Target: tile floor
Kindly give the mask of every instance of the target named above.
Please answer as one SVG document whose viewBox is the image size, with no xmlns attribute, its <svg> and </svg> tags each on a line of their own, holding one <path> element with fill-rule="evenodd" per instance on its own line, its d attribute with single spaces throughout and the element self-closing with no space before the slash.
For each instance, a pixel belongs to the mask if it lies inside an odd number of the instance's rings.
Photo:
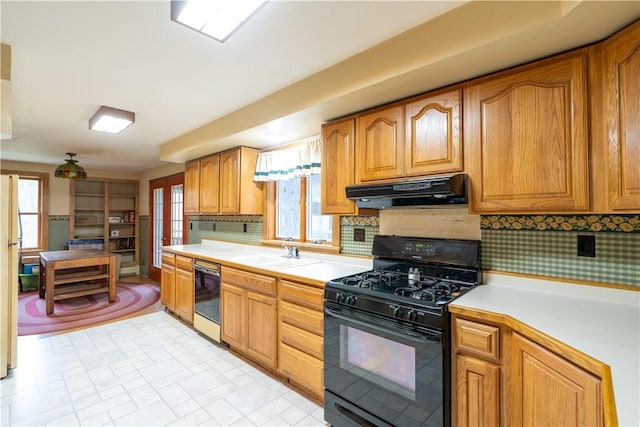
<svg viewBox="0 0 640 427">
<path fill-rule="evenodd" d="M 0 426 L 100 426 L 104 425 L 127 426 L 194 426 L 199 425 L 224 426 L 325 426 L 322 408 L 222 348 L 215 345 L 164 312 L 157 312 L 121 321 L 59 335 L 18 337 L 18 366 L 9 377 L 0 382 Z"/>
</svg>

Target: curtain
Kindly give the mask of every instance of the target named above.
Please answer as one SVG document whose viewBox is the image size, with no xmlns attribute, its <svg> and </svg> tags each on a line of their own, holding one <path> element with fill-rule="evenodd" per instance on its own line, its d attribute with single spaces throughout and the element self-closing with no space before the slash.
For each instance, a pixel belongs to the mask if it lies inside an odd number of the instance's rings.
<svg viewBox="0 0 640 427">
<path fill-rule="evenodd" d="M 287 180 L 302 176 L 308 176 L 316 174 L 320 174 L 321 166 L 321 141 L 319 137 L 308 140 L 289 148 L 259 153 L 253 181 L 274 181 Z"/>
</svg>

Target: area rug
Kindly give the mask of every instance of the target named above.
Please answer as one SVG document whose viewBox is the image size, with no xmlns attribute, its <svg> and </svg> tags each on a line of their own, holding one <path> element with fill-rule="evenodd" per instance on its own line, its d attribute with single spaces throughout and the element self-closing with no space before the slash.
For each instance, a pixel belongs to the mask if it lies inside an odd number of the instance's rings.
<svg viewBox="0 0 640 427">
<path fill-rule="evenodd" d="M 54 303 L 54 313 L 47 317 L 45 300 L 39 298 L 37 291 L 20 293 L 18 303 L 18 336 L 49 333 L 81 328 L 107 322 L 126 317 L 151 306 L 159 300 L 160 296 L 159 288 L 154 285 L 118 282 L 116 288 L 116 301 L 109 304 L 107 292 L 98 294 L 60 300 Z"/>
</svg>

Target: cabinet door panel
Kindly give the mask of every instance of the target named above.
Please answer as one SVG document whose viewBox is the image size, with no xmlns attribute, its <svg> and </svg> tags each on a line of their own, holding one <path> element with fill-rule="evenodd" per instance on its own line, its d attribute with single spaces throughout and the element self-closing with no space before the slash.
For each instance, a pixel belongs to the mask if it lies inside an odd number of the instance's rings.
<svg viewBox="0 0 640 427">
<path fill-rule="evenodd" d="M 457 371 L 456 398 L 456 425 L 461 426 L 498 426 L 500 418 L 499 404 L 500 398 L 500 368 L 494 364 L 469 357 L 457 355 L 456 360 Z"/>
<path fill-rule="evenodd" d="M 370 181 L 404 177 L 404 106 L 397 106 L 358 117 L 358 131 L 356 139 L 356 182 L 360 183 Z"/>
<path fill-rule="evenodd" d="M 456 345 L 459 351 L 465 351 L 483 358 L 496 362 L 500 362 L 500 336 L 498 327 L 462 319 L 455 319 L 455 329 Z"/>
<path fill-rule="evenodd" d="M 175 267 L 172 265 L 164 263 L 165 255 L 163 253 L 163 264 L 161 270 L 161 302 L 165 307 L 171 311 L 175 311 Z"/>
<path fill-rule="evenodd" d="M 281 317 L 283 321 L 301 328 L 320 336 L 323 335 L 323 319 L 324 319 L 322 311 L 313 310 L 297 305 L 289 303 L 285 301 L 281 301 Z"/>
<path fill-rule="evenodd" d="M 288 345 L 314 357 L 319 360 L 323 360 L 323 339 L 322 337 L 291 325 L 287 323 L 282 323 L 280 333 L 281 333 L 280 342 Z"/>
<path fill-rule="evenodd" d="M 466 166 L 471 178 L 471 207 L 473 211 L 487 213 L 588 211 L 589 207 L 586 66 L 586 53 L 582 50 L 569 57 L 534 65 L 519 73 L 513 73 L 472 86 L 465 91 L 465 138 L 467 158 Z"/>
<path fill-rule="evenodd" d="M 221 190 L 220 199 L 220 213 L 240 213 L 240 150 L 231 150 L 220 154 L 220 186 Z"/>
<path fill-rule="evenodd" d="M 280 370 L 294 382 L 301 385 L 320 397 L 323 395 L 323 362 L 311 356 L 285 344 L 280 345 Z"/>
<path fill-rule="evenodd" d="M 323 307 L 324 290 L 321 288 L 317 288 L 284 280 L 280 280 L 280 297 L 283 301 L 287 301 L 320 311 L 322 311 Z"/>
<path fill-rule="evenodd" d="M 175 312 L 186 321 L 191 323 L 193 322 L 194 302 L 194 292 L 193 275 L 191 271 L 182 270 L 178 268 L 176 271 L 176 280 L 175 285 L 176 291 Z"/>
<path fill-rule="evenodd" d="M 354 138 L 355 134 L 354 119 L 344 121 L 323 126 L 322 131 L 323 148 L 322 153 L 322 184 L 321 188 L 322 214 L 355 214 L 355 203 L 346 198 L 345 187 L 355 184 L 354 157 Z"/>
<path fill-rule="evenodd" d="M 199 213 L 200 205 L 200 168 L 198 159 L 185 163 L 184 186 L 184 213 Z"/>
<path fill-rule="evenodd" d="M 246 341 L 246 349 L 247 355 L 268 366 L 275 368 L 277 359 L 276 356 L 277 347 L 276 332 L 277 328 L 276 324 L 277 318 L 276 313 L 276 302 L 275 298 L 269 297 L 251 292 L 247 292 L 246 301 L 246 314 L 247 318 Z"/>
<path fill-rule="evenodd" d="M 512 342 L 513 368 L 512 378 L 513 404 L 513 424 L 532 427 L 545 425 L 572 426 L 603 426 L 602 392 L 600 379 L 583 370 L 539 345 L 515 333 Z"/>
<path fill-rule="evenodd" d="M 219 166 L 220 158 L 217 154 L 200 160 L 200 213 L 218 213 L 220 209 L 220 173 Z"/>
<path fill-rule="evenodd" d="M 634 26 L 605 43 L 606 73 L 604 95 L 606 130 L 603 140 L 609 143 L 605 147 L 605 156 L 607 163 L 609 210 L 614 212 L 627 210 L 638 211 L 640 207 L 640 92 L 638 81 L 640 74 L 640 23 Z"/>
<path fill-rule="evenodd" d="M 460 89 L 446 94 L 432 96 L 409 103 L 405 106 L 406 124 L 406 176 L 413 176 L 462 171 L 462 147 L 460 135 Z"/>
<path fill-rule="evenodd" d="M 245 324 L 245 313 L 244 308 L 245 290 L 223 282 L 221 288 L 221 332 L 222 340 L 226 342 L 230 345 L 239 349 L 243 348 Z"/>
</svg>

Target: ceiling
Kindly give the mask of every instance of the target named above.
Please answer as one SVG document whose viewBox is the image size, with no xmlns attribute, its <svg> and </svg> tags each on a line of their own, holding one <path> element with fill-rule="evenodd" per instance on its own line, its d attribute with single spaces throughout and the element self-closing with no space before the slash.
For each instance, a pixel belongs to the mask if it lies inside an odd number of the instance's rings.
<svg viewBox="0 0 640 427">
<path fill-rule="evenodd" d="M 0 142 L 1 159 L 51 164 L 60 164 L 68 151 L 77 153 L 82 166 L 140 173 L 168 162 L 181 162 L 241 144 L 262 148 L 319 134 L 323 121 L 602 39 L 640 17 L 640 1 L 467 2 L 403 1 L 271 1 L 223 44 L 169 20 L 169 1 L 1 1 L 1 41 L 12 46 L 12 139 Z M 136 123 L 118 135 L 88 131 L 88 120 L 101 104 L 136 112 Z"/>
</svg>

